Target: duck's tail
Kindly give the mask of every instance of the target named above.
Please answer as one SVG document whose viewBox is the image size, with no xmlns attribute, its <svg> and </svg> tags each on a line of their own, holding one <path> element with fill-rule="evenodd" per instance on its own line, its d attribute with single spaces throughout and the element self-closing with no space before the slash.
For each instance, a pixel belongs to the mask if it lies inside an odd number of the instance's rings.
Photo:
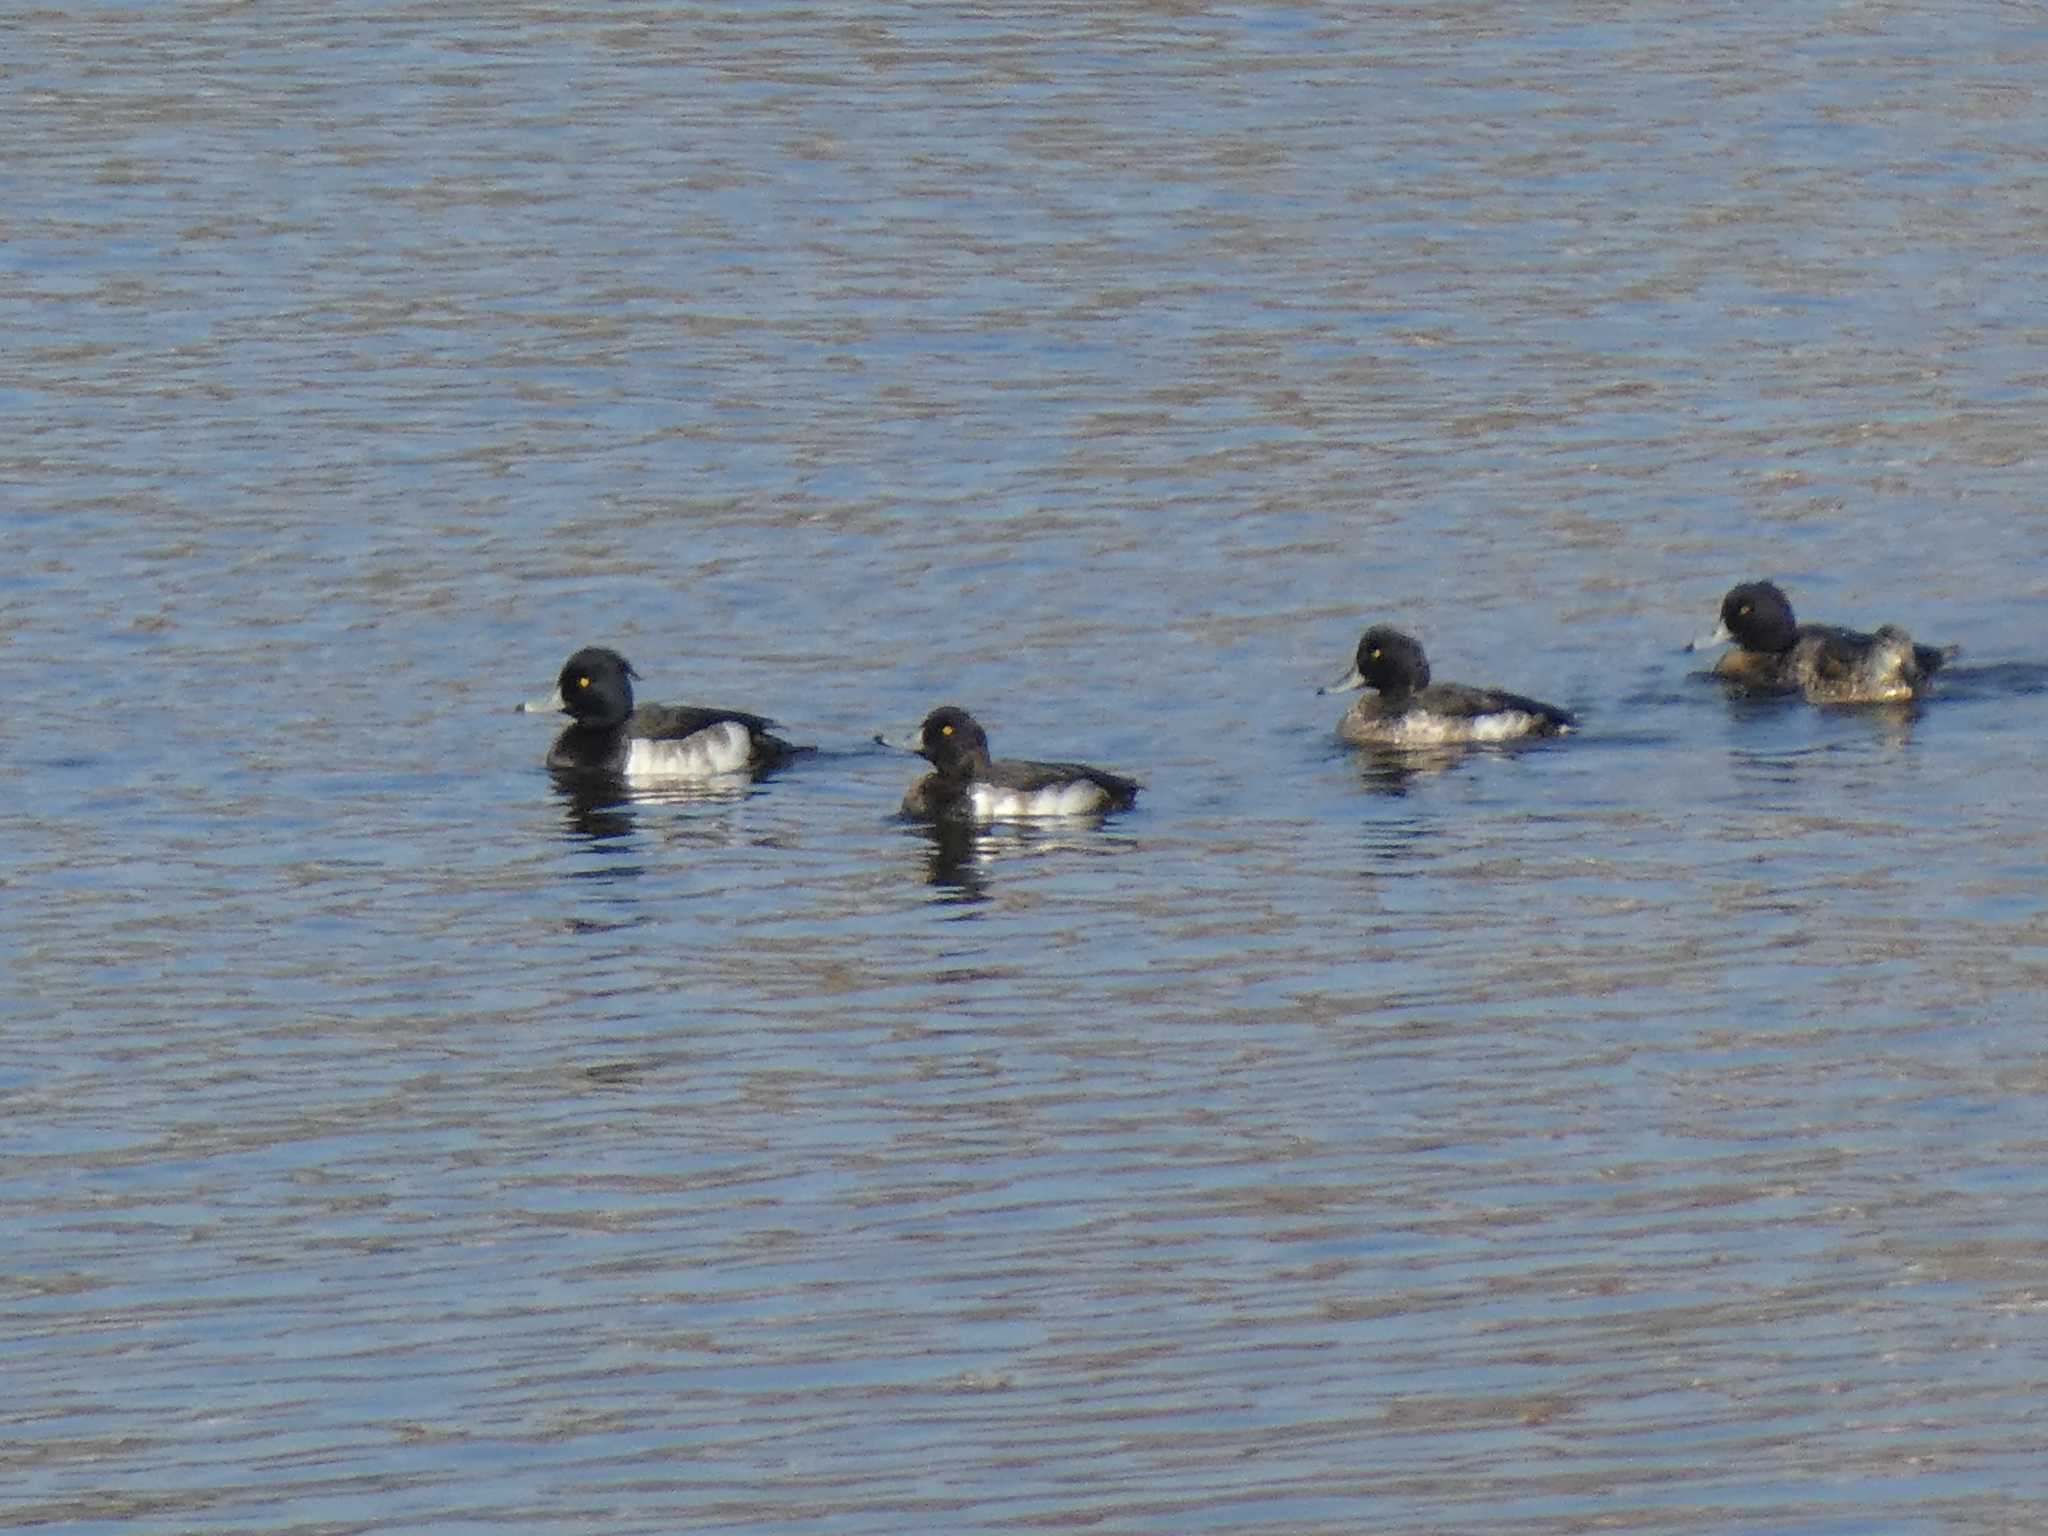
<svg viewBox="0 0 2048 1536">
<path fill-rule="evenodd" d="M 1961 647 L 1953 644 L 1943 647 L 1916 643 L 1913 647 L 1914 660 L 1922 676 L 1930 676 L 1960 653 Z"/>
</svg>

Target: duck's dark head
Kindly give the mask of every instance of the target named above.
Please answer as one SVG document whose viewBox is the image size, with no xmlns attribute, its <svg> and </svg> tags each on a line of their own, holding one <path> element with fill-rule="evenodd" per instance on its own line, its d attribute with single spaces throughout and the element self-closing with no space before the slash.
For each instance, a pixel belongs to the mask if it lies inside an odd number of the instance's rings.
<svg viewBox="0 0 2048 1536">
<path fill-rule="evenodd" d="M 1366 631 L 1358 644 L 1354 666 L 1346 675 L 1320 691 L 1327 693 L 1343 692 L 1372 687 L 1384 696 L 1399 697 L 1428 687 L 1431 673 L 1422 645 L 1403 632 L 1387 626 L 1374 626 Z"/>
</svg>

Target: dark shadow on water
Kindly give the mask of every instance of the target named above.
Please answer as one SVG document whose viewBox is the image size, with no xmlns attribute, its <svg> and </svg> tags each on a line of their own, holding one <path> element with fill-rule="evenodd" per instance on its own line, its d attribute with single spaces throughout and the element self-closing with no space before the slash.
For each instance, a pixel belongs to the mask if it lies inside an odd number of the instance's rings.
<svg viewBox="0 0 2048 1536">
<path fill-rule="evenodd" d="M 978 827 L 964 822 L 905 823 L 912 832 L 928 844 L 925 856 L 926 880 L 948 904 L 975 905 L 991 899 L 991 876 L 999 861 L 1064 853 L 1097 853 L 1123 851 L 1136 846 L 1132 839 L 1104 832 L 1101 821 L 1079 818 L 1070 821 Z"/>
<path fill-rule="evenodd" d="M 979 847 L 979 838 L 973 826 L 959 822 L 939 822 L 920 826 L 916 829 L 931 843 L 926 855 L 927 883 L 945 892 L 948 900 L 964 903 L 979 903 L 989 899 L 986 869 Z"/>
<path fill-rule="evenodd" d="M 564 827 L 570 838 L 597 844 L 617 842 L 630 838 L 636 830 L 636 817 L 632 801 L 620 786 L 606 783 L 558 778 L 555 788 L 562 801 Z"/>
<path fill-rule="evenodd" d="M 1908 702 L 1864 704 L 1812 704 L 1797 694 L 1760 694 L 1738 689 L 1726 690 L 1728 717 L 1746 733 L 1806 720 L 1797 742 L 1779 738 L 1767 744 L 1737 746 L 1731 764 L 1739 773 L 1765 781 L 1792 783 L 1808 764 L 1837 753 L 1866 753 L 1873 745 L 1891 753 L 1911 748 L 1921 720 L 1956 706 L 1999 701 L 2048 693 L 2048 665 L 2026 661 L 1943 668 L 1925 696 Z"/>
<path fill-rule="evenodd" d="M 636 812 L 656 807 L 704 808 L 719 809 L 739 806 L 759 792 L 758 782 L 741 775 L 706 782 L 642 783 L 629 784 L 614 777 L 556 773 L 552 777 L 556 794 L 562 799 L 567 829 L 577 836 L 599 839 L 628 835 L 637 828 Z"/>
<path fill-rule="evenodd" d="M 1569 750 L 1584 732 L 1574 731 L 1570 736 L 1492 743 L 1453 743 L 1420 747 L 1357 746 L 1349 748 L 1357 761 L 1362 785 L 1373 794 L 1394 798 L 1404 796 L 1475 761 L 1504 759 L 1554 749 Z"/>
<path fill-rule="evenodd" d="M 1910 745 L 1916 724 L 1929 707 L 1938 707 L 1939 697 L 1896 703 L 1810 703 L 1798 694 L 1759 693 L 1730 688 L 1725 700 L 1729 718 L 1747 731 L 1807 718 L 1819 724 L 1822 739 L 1806 739 L 1765 750 L 1741 750 L 1737 755 L 1755 761 L 1778 759 L 1790 760 L 1876 744 L 1893 750 Z"/>
<path fill-rule="evenodd" d="M 640 914 L 619 919 L 599 919 L 572 917 L 566 923 L 567 931 L 581 937 L 600 936 L 617 933 L 644 926 L 648 919 Z M 638 865 L 629 870 L 610 869 L 600 872 L 603 877 L 618 878 L 622 875 L 635 876 L 642 872 Z M 589 872 L 570 876 L 577 879 L 591 878 Z"/>
<path fill-rule="evenodd" d="M 2018 661 L 1975 666 L 1951 664 L 1937 674 L 1935 687 L 1927 702 L 1938 705 L 1942 700 L 1973 701 L 2033 695 L 2048 692 L 2048 664 Z"/>
<path fill-rule="evenodd" d="M 1367 790 L 1377 795 L 1397 798 L 1406 796 L 1416 787 L 1447 774 L 1465 762 L 1475 749 L 1467 746 L 1440 746 L 1414 749 L 1363 747 L 1355 749 L 1362 783 Z"/>
<path fill-rule="evenodd" d="M 640 1060 L 613 1060 L 594 1064 L 581 1068 L 579 1075 L 583 1082 L 594 1089 L 615 1092 L 639 1089 L 656 1069 L 655 1062 Z"/>
<path fill-rule="evenodd" d="M 569 871 L 569 879 L 610 883 L 635 879 L 648 872 L 649 833 L 657 833 L 660 846 L 730 848 L 746 836 L 735 812 L 757 791 L 750 781 L 630 787 L 614 778 L 554 774 L 554 790 L 560 800 L 564 839 L 594 857 L 592 864 Z"/>
</svg>

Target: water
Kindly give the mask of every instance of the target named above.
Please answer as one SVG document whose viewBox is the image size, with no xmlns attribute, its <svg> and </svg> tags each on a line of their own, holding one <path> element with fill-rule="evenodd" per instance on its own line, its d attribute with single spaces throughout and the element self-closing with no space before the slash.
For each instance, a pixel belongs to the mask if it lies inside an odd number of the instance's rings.
<svg viewBox="0 0 2048 1536">
<path fill-rule="evenodd" d="M 2024 7 L 678 8 L 516 5 L 470 19 L 433 7 L 94 6 L 23 14 L 7 44 L 0 676 L 6 682 L 0 1318 L 0 1525 L 82 1531 L 1726 1531 L 2014 1531 L 2046 1521 L 2041 988 L 2047 977 L 2039 421 L 2046 28 Z M 591 640 L 633 656 L 649 696 L 763 710 L 822 753 L 746 796 L 577 802 L 539 771 L 547 727 L 509 712 Z M 1903 713 L 1728 703 L 1680 651 L 1734 580 L 1773 574 L 1811 618 L 1885 622 L 1967 649 L 1941 699 Z M 865 744 L 945 701 L 974 708 L 1003 752 L 1084 757 L 1148 780 L 1140 809 L 1103 827 L 945 841 L 890 816 L 916 765 Z M 1580 710 L 1584 737 L 1558 747 L 1391 766 L 1337 748 L 1325 681 L 1373 619 L 1415 629 L 1444 677 L 1504 684 Z"/>
</svg>

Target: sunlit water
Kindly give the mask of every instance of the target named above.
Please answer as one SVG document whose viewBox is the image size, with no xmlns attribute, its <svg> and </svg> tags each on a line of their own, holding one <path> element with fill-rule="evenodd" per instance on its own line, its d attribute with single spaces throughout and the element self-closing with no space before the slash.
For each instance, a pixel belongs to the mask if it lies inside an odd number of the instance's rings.
<svg viewBox="0 0 2048 1536">
<path fill-rule="evenodd" d="M 2048 1240 L 2042 459 L 2048 28 L 2026 7 L 652 8 L 89 6 L 19 18 L 4 50 L 0 597 L 6 990 L 0 1013 L 0 1525 L 88 1531 L 2027 1531 L 2048 1526 Z M 651 698 L 758 709 L 821 750 L 746 794 L 576 798 L 540 770 L 549 726 L 510 712 L 587 641 L 625 650 Z M 1940 696 L 1910 711 L 1727 701 L 1682 651 L 1734 580 L 1780 579 L 1806 613 L 1965 647 Z M 1004 754 L 1085 758 L 1147 781 L 1138 810 L 1103 825 L 939 837 L 892 815 L 920 764 L 867 744 L 949 701 L 975 710 Z M 1374 619 L 1416 631 L 1443 678 L 1501 684 L 1578 710 L 1580 736 L 1529 750 L 1377 761 L 1336 746 L 1327 681 Z"/>
</svg>

